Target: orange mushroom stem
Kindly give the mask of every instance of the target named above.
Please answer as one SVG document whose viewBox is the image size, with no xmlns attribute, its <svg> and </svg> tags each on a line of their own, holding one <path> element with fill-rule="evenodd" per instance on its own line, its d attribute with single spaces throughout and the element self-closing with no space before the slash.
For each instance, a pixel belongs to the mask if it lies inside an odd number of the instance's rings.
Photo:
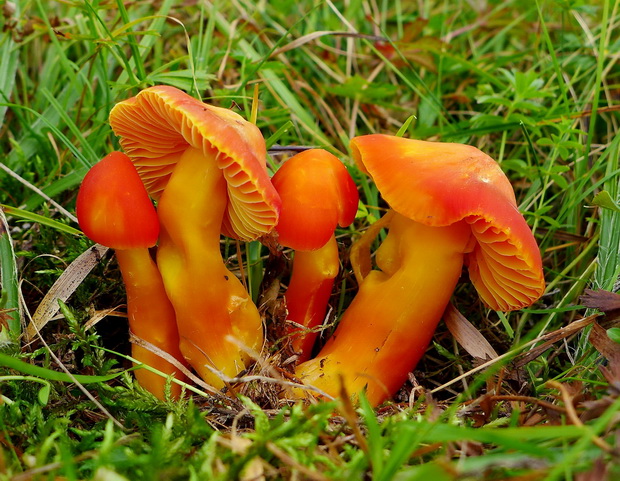
<svg viewBox="0 0 620 481">
<path fill-rule="evenodd" d="M 137 96 L 116 104 L 110 115 L 111 126 L 120 139 L 120 143 L 131 158 L 151 196 L 158 201 L 158 213 L 162 228 L 157 260 L 168 295 L 175 309 L 180 336 L 180 347 L 185 358 L 206 382 L 217 388 L 224 387 L 226 378 L 235 376 L 249 365 L 251 359 L 248 350 L 260 351 L 263 340 L 263 328 L 259 312 L 239 279 L 225 267 L 220 250 L 220 233 L 244 240 L 253 240 L 269 232 L 278 220 L 279 199 L 267 175 L 265 143 L 259 129 L 232 111 L 205 104 L 173 87 L 157 86 L 143 90 Z"/>
<path fill-rule="evenodd" d="M 227 336 L 231 336 L 250 349 L 260 351 L 263 338 L 261 321 L 258 311 L 241 282 L 224 264 L 220 251 L 220 233 L 227 202 L 226 181 L 214 161 L 215 153 L 208 163 L 203 152 L 189 147 L 179 160 L 158 205 L 158 212 L 162 227 L 162 232 L 157 259 L 169 295 L 176 310 L 181 336 L 181 350 L 203 379 L 216 388 L 224 387 L 224 383 L 216 371 L 230 377 L 234 376 L 248 365 L 250 358 L 239 346 L 227 340 Z"/>
<path fill-rule="evenodd" d="M 76 209 L 79 222 L 84 232 L 91 240 L 114 249 L 126 289 L 129 326 L 132 333 L 182 362 L 183 358 L 179 349 L 179 339 L 174 310 L 166 294 L 160 273 L 148 250 L 156 244 L 159 232 L 159 224 L 155 210 L 141 181 L 130 159 L 122 152 L 112 152 L 89 170 L 83 181 L 78 194 Z M 185 380 L 185 376 L 172 364 L 155 353 L 137 344 L 132 344 L 132 356 L 138 361 L 175 377 L 180 380 Z M 139 384 L 160 399 L 164 399 L 166 378 L 145 369 L 139 369 L 134 373 Z M 175 398 L 180 395 L 181 387 L 173 382 L 170 388 L 171 397 Z"/>
<path fill-rule="evenodd" d="M 376 253 L 377 270 L 370 270 L 370 259 L 356 256 L 354 268 L 361 281 L 358 293 L 344 314 L 335 332 L 315 358 L 300 365 L 296 372 L 303 382 L 334 396 L 339 392 L 341 375 L 348 392 L 354 394 L 364 389 L 370 402 L 375 406 L 392 396 L 404 382 L 422 356 L 449 301 L 464 264 L 468 266 L 470 278 L 486 304 L 492 309 L 508 311 L 528 306 L 541 296 L 545 287 L 540 255 L 536 242 L 522 215 L 518 212 L 512 186 L 496 163 L 477 149 L 465 145 L 417 141 L 382 135 L 354 137 L 351 142 L 353 156 L 360 167 L 372 177 L 383 197 L 394 211 L 388 219 L 389 232 Z"/>
<path fill-rule="evenodd" d="M 324 149 L 309 149 L 290 158 L 281 166 L 273 177 L 272 182 L 281 199 L 282 204 L 279 222 L 276 227 L 279 244 L 295 249 L 292 273 L 285 297 L 288 313 L 288 332 L 292 337 L 292 348 L 299 353 L 300 362 L 309 359 L 318 333 L 316 329 L 324 320 L 335 279 L 340 267 L 337 242 L 334 233 L 337 226 L 346 227 L 353 222 L 357 209 L 359 198 L 354 181 L 341 161 Z"/>
</svg>

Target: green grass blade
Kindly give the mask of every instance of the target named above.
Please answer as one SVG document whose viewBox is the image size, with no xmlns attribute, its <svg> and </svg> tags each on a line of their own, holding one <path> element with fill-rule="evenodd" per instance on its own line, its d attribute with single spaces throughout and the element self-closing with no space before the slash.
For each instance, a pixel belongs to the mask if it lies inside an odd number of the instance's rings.
<svg viewBox="0 0 620 481">
<path fill-rule="evenodd" d="M 0 207 L 4 210 L 5 214 L 24 220 L 30 221 L 53 228 L 58 231 L 73 235 L 79 236 L 83 235 L 81 231 L 70 226 L 44 216 L 21 209 L 6 205 L 0 204 Z"/>
<path fill-rule="evenodd" d="M 146 35 L 140 40 L 138 51 L 140 58 L 136 57 L 130 60 L 128 64 L 130 67 L 121 73 L 115 83 L 121 85 L 127 83 L 130 74 L 135 77 L 132 72 L 131 67 L 136 64 L 143 64 L 144 60 L 151 54 L 154 45 L 158 37 L 155 35 Z M 153 20 L 150 24 L 148 28 L 149 31 L 160 32 L 164 27 L 167 17 L 175 3 L 175 0 L 164 0 L 155 15 Z"/>
<path fill-rule="evenodd" d="M 600 38 L 598 48 L 596 71 L 594 87 L 592 92 L 591 107 L 591 114 L 586 145 L 584 158 L 576 167 L 576 175 L 587 168 L 587 161 L 589 157 L 597 123 L 599 100 L 601 95 L 602 83 L 602 74 L 604 66 L 607 61 L 607 57 L 604 52 L 609 48 L 607 43 L 608 39 L 607 34 L 607 30 L 609 22 L 609 13 L 612 0 L 603 0 L 603 11 L 600 26 L 600 30 L 599 34 Z"/>
<path fill-rule="evenodd" d="M 620 213 L 614 209 L 600 208 L 600 234 L 598 260 L 599 260 L 595 275 L 596 286 L 601 289 L 612 290 L 620 274 Z M 620 136 L 617 136 L 603 154 L 607 161 L 607 173 L 617 171 L 619 166 L 620 146 Z M 617 176 L 612 176 L 604 185 L 604 192 L 608 192 L 612 199 L 617 202 L 620 193 L 619 184 L 620 181 Z"/>
<path fill-rule="evenodd" d="M 81 159 L 75 154 L 78 152 L 85 154 L 83 156 L 86 160 L 86 165 L 94 165 L 99 160 L 97 155 L 86 138 L 85 140 L 82 131 L 67 114 L 65 109 L 60 105 L 49 90 L 45 87 L 41 89 L 42 95 L 46 98 L 50 105 L 56 112 L 60 120 L 62 120 L 76 139 L 79 141 L 79 148 L 71 149 L 74 154 L 79 160 Z M 62 139 L 69 148 L 68 137 L 63 135 Z M 57 136 L 61 129 L 56 130 Z"/>
<path fill-rule="evenodd" d="M 47 117 L 28 107 L 15 104 L 8 104 L 11 108 L 22 109 L 32 114 L 52 131 L 56 137 L 60 139 L 67 148 L 82 165 L 86 167 L 90 167 L 99 160 L 95 158 L 89 159 L 82 154 L 81 150 L 76 147 L 70 140 L 59 128 L 56 124 L 58 122 L 54 122 Z M 60 113 L 56 110 L 56 120 L 60 119 L 61 117 Z M 55 103 L 55 105 L 59 107 L 59 105 Z M 53 107 L 54 111 L 57 108 Z"/>
<path fill-rule="evenodd" d="M 7 101 L 14 86 L 19 64 L 19 50 L 11 37 L 12 33 L 8 28 L 0 34 L 0 57 L 3 65 L 0 71 L 0 91 Z M 4 124 L 4 119 L 8 107 L 5 105 L 0 105 L 0 125 Z M 16 10 L 14 13 L 15 18 L 19 18 L 19 3 L 16 3 Z"/>
<path fill-rule="evenodd" d="M 146 73 L 143 59 L 140 53 L 138 45 L 134 37 L 130 35 L 127 37 L 130 48 L 132 53 L 133 65 L 137 71 L 137 77 L 139 81 L 143 81 L 146 77 Z M 122 19 L 125 24 L 129 24 L 130 20 L 126 9 L 124 4 L 121 0 L 117 0 L 116 4 L 119 11 Z"/>
<path fill-rule="evenodd" d="M 312 114 L 302 105 L 294 94 L 283 81 L 280 75 L 271 69 L 267 68 L 262 68 L 257 72 L 263 79 L 268 89 L 273 91 L 281 100 L 282 106 L 290 110 L 292 116 L 296 118 L 305 131 L 312 135 L 316 142 L 325 148 L 330 149 L 331 142 L 318 127 Z M 233 33 L 233 29 L 230 23 L 217 9 L 213 8 L 211 14 L 215 20 L 216 26 L 225 36 L 229 37 Z M 251 62 L 262 62 L 263 58 L 246 39 L 239 39 L 238 46 Z"/>
<path fill-rule="evenodd" d="M 124 374 L 125 371 L 103 376 L 87 375 L 80 375 L 78 374 L 70 375 L 66 373 L 52 370 L 24 362 L 14 357 L 0 352 L 0 366 L 21 372 L 28 375 L 33 376 L 51 381 L 56 381 L 70 383 L 78 382 L 82 384 L 103 383 L 114 379 Z"/>
<path fill-rule="evenodd" d="M 4 347 L 8 345 L 14 345 L 21 333 L 21 321 L 19 311 L 19 283 L 18 274 L 13 244 L 9 230 L 9 226 L 4 213 L 0 209 L 0 281 L 1 285 L 0 306 L 0 320 L 3 321 L 0 325 L 0 347 Z"/>
</svg>

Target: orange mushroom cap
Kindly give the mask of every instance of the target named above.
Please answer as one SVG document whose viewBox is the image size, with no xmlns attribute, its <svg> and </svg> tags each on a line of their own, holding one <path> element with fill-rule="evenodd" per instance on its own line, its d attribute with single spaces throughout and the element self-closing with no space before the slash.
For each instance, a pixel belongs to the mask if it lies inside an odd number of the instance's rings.
<svg viewBox="0 0 620 481">
<path fill-rule="evenodd" d="M 431 226 L 445 226 L 464 219 L 470 225 L 476 241 L 472 251 L 466 255 L 470 278 L 485 303 L 493 309 L 507 311 L 529 306 L 542 295 L 545 286 L 540 253 L 534 237 L 523 216 L 519 213 L 511 184 L 496 162 L 477 148 L 461 144 L 420 141 L 379 134 L 352 138 L 351 147 L 353 156 L 360 168 L 370 175 L 384 198 L 395 211 L 417 222 Z"/>
<path fill-rule="evenodd" d="M 295 250 L 305 251 L 316 250 L 325 245 L 334 233 L 337 226 L 346 227 L 354 221 L 359 198 L 356 186 L 345 167 L 337 157 L 322 149 L 310 149 L 297 154 L 286 161 L 272 178 L 273 185 L 280 196 L 282 203 L 279 222 L 276 227 L 279 243 Z"/>
<path fill-rule="evenodd" d="M 155 86 L 143 90 L 135 96 L 117 104 L 110 113 L 110 123 L 122 146 L 132 160 L 148 192 L 154 199 L 158 199 L 165 188 L 177 161 L 188 147 L 202 149 L 206 158 L 212 157 L 215 151 L 218 166 L 222 171 L 227 182 L 228 204 L 221 231 L 226 235 L 244 240 L 253 240 L 270 231 L 277 222 L 279 211 L 279 198 L 270 182 L 266 169 L 266 147 L 261 132 L 256 126 L 230 110 L 206 104 L 173 87 L 167 86 Z"/>
<path fill-rule="evenodd" d="M 76 208 L 79 223 L 85 235 L 95 242 L 117 250 L 124 250 L 150 247 L 156 244 L 159 234 L 159 223 L 155 209 L 135 168 L 128 156 L 121 152 L 112 152 L 91 168 L 84 178 L 78 193 Z"/>
</svg>

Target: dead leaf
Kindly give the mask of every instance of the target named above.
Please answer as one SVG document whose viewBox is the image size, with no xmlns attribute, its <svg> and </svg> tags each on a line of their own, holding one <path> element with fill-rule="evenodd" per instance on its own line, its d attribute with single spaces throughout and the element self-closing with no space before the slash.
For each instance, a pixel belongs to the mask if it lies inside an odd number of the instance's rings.
<svg viewBox="0 0 620 481">
<path fill-rule="evenodd" d="M 603 290 L 585 290 L 583 295 L 580 298 L 580 302 L 586 307 L 602 311 L 607 316 L 605 320 L 607 324 L 620 319 L 620 296 L 619 294 Z"/>
<path fill-rule="evenodd" d="M 108 248 L 99 244 L 95 244 L 72 262 L 56 281 L 47 293 L 37 308 L 28 327 L 25 332 L 26 340 L 32 340 L 41 329 L 55 316 L 59 309 L 58 300 L 66 301 L 74 292 L 84 279 L 101 259 L 103 255 L 107 252 Z"/>
<path fill-rule="evenodd" d="M 475 326 L 471 323 L 450 303 L 443 314 L 443 319 L 451 333 L 457 341 L 472 357 L 485 360 L 498 358 L 498 354 L 491 345 Z"/>
<path fill-rule="evenodd" d="M 609 362 L 609 366 L 611 370 L 620 374 L 620 345 L 611 339 L 609 337 L 605 329 L 599 324 L 596 322 L 592 324 L 592 329 L 589 336 L 589 340 L 599 353 L 605 357 Z"/>
</svg>

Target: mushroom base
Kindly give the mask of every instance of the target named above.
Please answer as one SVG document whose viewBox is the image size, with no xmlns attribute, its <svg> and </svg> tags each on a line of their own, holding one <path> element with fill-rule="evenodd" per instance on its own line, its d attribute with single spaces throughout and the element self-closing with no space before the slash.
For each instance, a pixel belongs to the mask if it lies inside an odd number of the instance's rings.
<svg viewBox="0 0 620 481">
<path fill-rule="evenodd" d="M 347 393 L 354 394 L 364 390 L 371 405 L 377 405 L 391 396 L 399 389 L 424 353 L 455 287 L 462 269 L 464 255 L 468 250 L 472 231 L 464 221 L 445 227 L 428 227 L 396 213 L 391 221 L 388 235 L 376 254 L 377 266 L 382 270 L 373 270 L 364 279 L 355 298 L 345 312 L 334 334 L 315 358 L 298 366 L 296 373 L 305 384 L 313 386 L 335 398 L 341 391 L 341 378 Z"/>
</svg>

